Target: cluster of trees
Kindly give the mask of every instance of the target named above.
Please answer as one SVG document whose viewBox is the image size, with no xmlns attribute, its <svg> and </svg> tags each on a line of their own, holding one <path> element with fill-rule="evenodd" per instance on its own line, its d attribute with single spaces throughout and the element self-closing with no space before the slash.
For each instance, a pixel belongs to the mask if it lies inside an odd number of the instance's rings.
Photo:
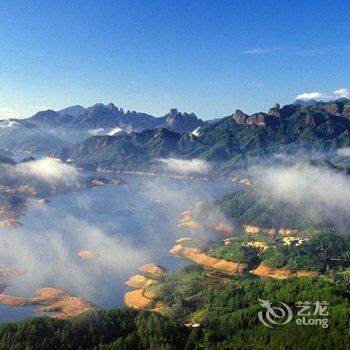
<svg viewBox="0 0 350 350">
<path fill-rule="evenodd" d="M 15 323 L 5 323 L 0 325 L 0 349 L 180 349 L 312 349 L 345 349 L 350 340 L 349 300 L 350 280 L 349 270 L 343 269 L 318 277 L 293 278 L 285 280 L 263 279 L 248 277 L 232 277 L 208 271 L 198 266 L 189 266 L 160 277 L 157 285 L 149 287 L 154 290 L 156 300 L 161 301 L 165 304 L 162 314 L 158 313 L 124 308 L 89 312 L 69 320 L 52 319 L 47 317 L 32 318 Z M 324 262 L 333 263 L 350 260 L 350 238 L 329 230 L 308 230 L 303 234 L 310 239 L 301 246 L 284 247 L 278 238 L 266 236 L 266 243 L 274 242 L 273 247 L 258 255 L 265 264 L 278 259 L 282 251 L 283 257 L 283 266 L 294 263 L 296 268 L 312 267 L 312 269 L 325 270 Z M 295 323 L 296 301 L 326 301 L 330 304 L 327 309 L 329 327 L 325 329 L 318 326 L 300 326 Z M 259 299 L 268 300 L 274 305 L 281 301 L 289 305 L 293 311 L 294 317 L 290 323 L 271 329 L 261 324 L 258 318 L 258 312 L 262 310 Z M 208 251 L 213 255 L 221 255 L 227 259 L 246 258 L 248 262 L 257 252 L 237 248 L 247 241 L 247 237 L 240 237 L 236 244 L 224 246 L 213 245 Z M 184 326 L 188 323 L 199 323 L 199 327 L 193 328 Z"/>
<path fill-rule="evenodd" d="M 71 320 L 58 320 L 45 317 L 32 318 L 16 323 L 0 324 L 0 349 L 45 349 L 49 350 L 57 349 L 161 349 L 182 348 L 185 344 L 188 330 L 159 314 L 143 311 L 138 311 L 130 309 L 114 309 L 108 310 L 89 312 Z"/>
<path fill-rule="evenodd" d="M 311 349 L 345 349 L 350 341 L 349 296 L 350 275 L 343 275 L 340 279 L 318 278 L 296 278 L 285 280 L 227 278 L 225 283 L 214 283 L 206 272 L 197 267 L 191 267 L 172 273 L 159 286 L 158 295 L 167 305 L 163 315 L 157 313 L 123 308 L 90 312 L 70 320 L 58 320 L 45 317 L 33 318 L 21 322 L 0 324 L 0 349 L 163 349 Z M 327 316 L 329 327 L 325 329 L 318 326 L 300 326 L 295 323 L 297 301 L 310 301 L 312 305 L 317 301 L 328 301 Z M 293 311 L 294 317 L 290 323 L 271 329 L 261 324 L 258 318 L 258 312 L 263 310 L 258 298 L 269 301 L 275 306 L 281 301 L 289 305 Z M 199 322 L 200 326 L 196 328 L 185 327 L 186 322 Z"/>
<path fill-rule="evenodd" d="M 300 245 L 289 244 L 291 245 L 275 244 L 268 248 L 262 255 L 262 262 L 266 265 L 272 267 L 283 267 L 294 270 L 307 270 L 318 271 L 323 273 L 331 269 L 342 269 L 350 266 L 350 238 L 349 233 L 345 234 L 338 234 L 330 229 L 324 229 L 316 231 L 314 235 Z"/>
<path fill-rule="evenodd" d="M 251 264 L 257 264 L 262 263 L 267 266 L 277 268 L 286 268 L 294 270 L 304 270 L 317 271 L 323 273 L 332 270 L 340 270 L 350 266 L 350 237 L 349 232 L 341 232 L 331 229 L 324 228 L 322 229 L 310 229 L 297 232 L 297 238 L 303 240 L 301 244 L 296 241 L 286 245 L 283 241 L 282 237 L 274 237 L 259 235 L 259 241 L 263 241 L 267 247 L 263 252 L 255 247 L 246 245 L 248 241 L 255 242 L 251 235 L 245 235 L 231 240 L 230 244 L 226 245 L 219 243 L 213 243 L 206 253 L 211 256 L 224 259 L 229 261 L 246 263 Z"/>
<path fill-rule="evenodd" d="M 210 256 L 219 258 L 235 262 L 240 262 L 249 264 L 259 261 L 258 256 L 259 250 L 253 247 L 249 246 L 243 245 L 241 241 L 237 240 L 228 245 L 218 244 L 214 244 L 211 248 L 207 250 L 206 254 Z"/>
<path fill-rule="evenodd" d="M 249 349 L 343 349 L 349 340 L 350 335 L 349 328 L 349 319 L 347 315 L 349 311 L 348 294 L 346 286 L 339 287 L 323 279 L 296 278 L 285 281 L 277 280 L 237 280 L 218 286 L 210 286 L 204 293 L 204 300 L 202 312 L 203 318 L 202 324 L 205 335 L 206 346 L 217 344 L 218 348 Z M 288 324 L 271 330 L 261 324 L 258 319 L 257 314 L 260 309 L 258 298 L 270 301 L 274 306 L 280 301 L 288 304 L 292 309 L 295 316 L 296 310 L 295 301 L 307 301 L 314 302 L 320 300 L 329 301 L 329 328 L 325 330 L 314 327 L 300 326 L 296 325 L 294 319 Z"/>
</svg>

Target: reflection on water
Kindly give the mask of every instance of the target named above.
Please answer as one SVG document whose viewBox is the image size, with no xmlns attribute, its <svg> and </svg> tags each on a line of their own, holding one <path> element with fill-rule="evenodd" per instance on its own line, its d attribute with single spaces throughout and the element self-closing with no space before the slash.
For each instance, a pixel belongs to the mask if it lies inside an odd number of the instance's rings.
<svg viewBox="0 0 350 350">
<path fill-rule="evenodd" d="M 20 219 L 25 225 L 18 230 L 1 232 L 0 243 L 0 267 L 16 267 L 26 270 L 27 274 L 6 280 L 10 286 L 4 293 L 25 296 L 34 296 L 36 290 L 45 287 L 57 287 L 78 295 L 102 307 L 111 307 L 123 305 L 123 293 L 129 289 L 123 282 L 137 272 L 137 267 L 144 263 L 153 262 L 171 269 L 185 265 L 184 261 L 168 254 L 168 250 L 179 237 L 192 234 L 176 227 L 180 212 L 194 205 L 197 201 L 212 200 L 226 192 L 232 191 L 236 185 L 222 182 L 188 181 L 179 181 L 161 178 L 119 176 L 127 181 L 128 185 L 118 186 L 108 185 L 81 192 L 70 193 L 49 198 L 51 202 L 45 205 L 30 204 L 26 215 Z M 0 306 L 0 321 L 21 319 L 35 314 L 35 307 L 15 308 Z M 84 260 L 76 256 L 77 251 L 90 250 L 99 254 L 99 258 L 92 260 Z M 97 175 L 89 171 L 88 175 Z"/>
</svg>

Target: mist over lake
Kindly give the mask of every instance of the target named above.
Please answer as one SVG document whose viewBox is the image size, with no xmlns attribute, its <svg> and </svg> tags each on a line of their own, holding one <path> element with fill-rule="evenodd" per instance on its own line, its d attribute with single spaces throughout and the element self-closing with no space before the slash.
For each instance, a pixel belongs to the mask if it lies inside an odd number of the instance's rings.
<svg viewBox="0 0 350 350">
<path fill-rule="evenodd" d="M 199 201 L 214 200 L 223 194 L 233 190 L 237 185 L 228 182 L 193 180 L 176 180 L 165 177 L 151 177 L 119 176 L 128 183 L 119 187 L 109 185 L 49 197 L 50 202 L 44 205 L 31 202 L 21 222 L 25 225 L 17 230 L 1 231 L 1 250 L 0 261 L 1 265 L 20 269 L 26 272 L 20 276 L 3 279 L 3 283 L 9 284 L 4 293 L 21 296 L 33 296 L 36 290 L 46 287 L 57 287 L 88 300 L 100 307 L 109 307 L 122 306 L 124 292 L 131 289 L 124 284 L 129 277 L 137 272 L 137 266 L 151 262 L 164 266 L 169 270 L 186 265 L 184 261 L 167 253 L 176 239 L 194 234 L 176 227 L 181 212 Z M 16 320 L 37 314 L 34 307 L 15 307 L 0 306 L 0 321 Z M 76 253 L 83 250 L 88 250 L 97 254 L 96 258 L 90 260 L 79 258 Z M 83 172 L 82 175 L 97 176 L 95 172 Z"/>
</svg>

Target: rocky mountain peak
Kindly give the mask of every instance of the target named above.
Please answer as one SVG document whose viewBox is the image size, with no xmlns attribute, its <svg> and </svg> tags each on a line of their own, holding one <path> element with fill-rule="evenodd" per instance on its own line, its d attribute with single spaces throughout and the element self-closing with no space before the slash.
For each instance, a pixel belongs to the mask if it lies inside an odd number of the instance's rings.
<svg viewBox="0 0 350 350">
<path fill-rule="evenodd" d="M 108 103 L 110 104 L 106 105 L 106 108 L 110 110 L 110 111 L 114 111 L 119 109 L 112 103 Z"/>
<path fill-rule="evenodd" d="M 176 130 L 179 132 L 187 132 L 192 131 L 198 127 L 203 125 L 204 123 L 202 120 L 198 119 L 196 115 L 194 113 L 190 113 L 190 114 L 185 112 L 183 113 L 179 112 L 177 108 L 172 108 L 169 113 L 162 117 L 165 121 L 165 123 L 164 123 L 166 127 L 172 130 Z"/>
<path fill-rule="evenodd" d="M 79 105 L 74 105 L 60 110 L 57 112 L 61 115 L 70 115 L 76 117 L 80 115 L 85 112 L 86 109 L 83 106 Z"/>
<path fill-rule="evenodd" d="M 273 107 L 269 110 L 268 114 L 273 117 L 281 117 L 281 113 L 280 104 L 278 103 L 276 103 L 274 107 Z"/>
<path fill-rule="evenodd" d="M 178 109 L 176 108 L 171 108 L 170 111 L 170 116 L 175 117 L 178 113 L 179 115 Z"/>
<path fill-rule="evenodd" d="M 237 109 L 233 115 L 231 115 L 232 119 L 233 119 L 239 124 L 245 124 L 247 119 L 249 116 L 242 112 L 241 110 Z"/>
</svg>

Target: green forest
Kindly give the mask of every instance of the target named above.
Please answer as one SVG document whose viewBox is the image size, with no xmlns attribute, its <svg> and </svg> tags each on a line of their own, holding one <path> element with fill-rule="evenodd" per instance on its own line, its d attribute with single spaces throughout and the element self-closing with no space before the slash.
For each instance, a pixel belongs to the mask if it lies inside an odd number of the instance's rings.
<svg viewBox="0 0 350 350">
<path fill-rule="evenodd" d="M 248 274 L 236 276 L 230 276 L 219 271 L 205 269 L 198 265 L 192 265 L 157 277 L 157 283 L 146 288 L 154 292 L 155 300 L 162 303 L 163 307 L 160 312 L 122 308 L 88 312 L 70 320 L 54 319 L 47 317 L 37 317 L 14 323 L 5 323 L 0 325 L 0 349 L 189 349 L 311 349 L 345 349 L 350 341 L 349 295 L 350 287 L 350 240 L 348 234 L 329 229 L 309 230 L 298 232 L 299 237 L 307 239 L 302 245 L 293 244 L 285 246 L 280 237 L 259 236 L 259 240 L 269 248 L 262 251 L 246 244 L 255 240 L 249 235 L 232 238 L 229 244 L 209 243 L 205 248 L 208 255 L 232 261 L 243 261 L 253 265 L 263 263 L 268 266 L 319 271 L 320 275 L 315 277 L 294 277 L 286 279 L 261 278 Z M 313 303 L 320 301 L 328 301 L 327 313 L 328 327 L 312 326 L 301 326 L 296 323 L 296 301 L 307 301 Z M 293 319 L 287 324 L 271 329 L 261 324 L 258 318 L 258 312 L 262 309 L 259 298 L 277 304 L 280 300 L 289 305 L 293 312 Z"/>
<path fill-rule="evenodd" d="M 167 308 L 164 315 L 158 313 L 128 309 L 113 309 L 87 313 L 70 320 L 58 320 L 45 317 L 33 318 L 16 323 L 8 323 L 0 325 L 0 349 L 154 349 L 311 349 L 346 349 L 350 341 L 349 294 L 350 278 L 349 274 L 341 274 L 333 277 L 315 278 L 294 278 L 286 280 L 230 278 L 225 284 L 211 281 L 206 272 L 197 267 L 189 267 L 185 269 L 169 274 L 159 288 L 158 297 L 166 301 Z M 261 324 L 258 319 L 257 314 L 260 309 L 258 298 L 276 302 L 282 300 L 294 310 L 296 300 L 315 302 L 319 300 L 329 300 L 328 313 L 329 327 L 325 329 L 314 326 L 304 327 L 297 325 L 293 320 L 288 324 L 271 329 Z M 200 322 L 200 327 L 196 328 L 185 327 L 186 322 Z"/>
<path fill-rule="evenodd" d="M 336 161 L 335 166 L 346 171 L 348 164 L 344 164 L 341 157 L 337 157 L 336 149 L 350 145 L 350 140 L 349 136 L 350 124 L 348 117 L 350 101 L 345 99 L 326 103 L 318 103 L 311 106 L 302 106 L 294 104 L 272 108 L 268 114 L 260 112 L 249 116 L 238 110 L 233 114 L 201 127 L 199 135 L 187 134 L 182 134 L 163 128 L 128 133 L 119 133 L 113 136 L 93 136 L 72 147 L 63 147 L 54 152 L 54 156 L 64 160 L 71 158 L 76 163 L 87 168 L 103 167 L 134 170 L 159 169 L 156 159 L 166 157 L 174 157 L 186 159 L 200 158 L 212 163 L 214 172 L 230 171 L 256 164 L 273 164 L 286 162 L 274 157 L 274 154 L 281 153 L 294 155 L 298 153 L 311 155 L 328 154 L 328 158 Z M 237 119 L 241 116 L 242 120 Z"/>
</svg>

